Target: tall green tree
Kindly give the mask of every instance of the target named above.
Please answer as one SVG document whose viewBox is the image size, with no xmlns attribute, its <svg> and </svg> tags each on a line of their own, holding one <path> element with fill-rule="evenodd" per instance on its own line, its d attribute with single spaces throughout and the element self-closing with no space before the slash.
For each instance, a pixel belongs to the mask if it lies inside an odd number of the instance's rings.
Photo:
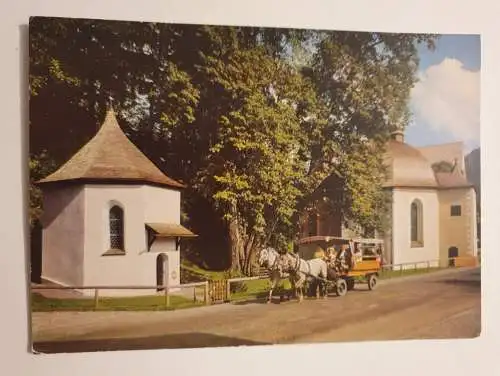
<svg viewBox="0 0 500 376">
<path fill-rule="evenodd" d="M 421 35 L 306 31 L 301 30 L 164 24 L 70 19 L 35 18 L 30 21 L 30 145 L 32 177 L 58 167 L 94 134 L 110 96 L 122 119 L 125 132 L 165 173 L 189 184 L 184 199 L 187 218 L 201 217 L 201 206 L 221 222 L 218 235 L 227 239 L 227 252 L 233 269 L 249 273 L 256 248 L 268 243 L 284 248 L 296 234 L 299 214 L 313 204 L 319 188 L 329 175 L 336 179 L 331 205 L 341 209 L 342 215 L 369 230 L 381 227 L 384 196 L 382 192 L 384 143 L 395 126 L 404 126 L 409 117 L 407 103 L 418 63 L 416 43 L 428 43 L 432 48 L 433 36 Z M 33 216 L 40 215 L 39 202 L 35 193 L 32 200 Z"/>
<path fill-rule="evenodd" d="M 210 112 L 210 123 L 204 126 L 205 136 L 201 141 L 204 159 L 198 166 L 198 171 L 192 181 L 193 188 L 209 200 L 224 219 L 231 252 L 232 269 L 250 273 L 254 251 L 270 240 L 280 246 L 286 246 L 286 237 L 271 237 L 272 232 L 282 225 L 291 226 L 297 200 L 302 193 L 300 188 L 306 165 L 305 150 L 310 135 L 305 130 L 313 130 L 306 120 L 309 113 L 314 110 L 314 93 L 312 85 L 290 66 L 266 53 L 264 48 L 255 47 L 247 49 L 236 48 L 225 52 L 223 56 L 205 56 L 198 73 L 199 78 L 203 77 L 203 87 L 216 101 Z"/>
<path fill-rule="evenodd" d="M 311 161 L 309 173 L 311 186 L 317 186 L 320 180 L 333 173 L 338 177 L 339 181 L 342 212 L 345 220 L 352 220 L 370 233 L 376 230 L 383 230 L 384 214 L 387 199 L 382 187 L 385 176 L 385 168 L 383 156 L 386 142 L 391 132 L 398 128 L 404 128 L 410 118 L 408 103 L 411 88 L 417 79 L 418 58 L 417 45 L 424 43 L 433 49 L 435 37 L 430 35 L 390 34 L 350 32 L 321 33 L 308 74 L 313 78 L 318 96 L 327 109 L 328 115 L 327 126 L 322 128 L 323 132 L 311 149 Z"/>
</svg>

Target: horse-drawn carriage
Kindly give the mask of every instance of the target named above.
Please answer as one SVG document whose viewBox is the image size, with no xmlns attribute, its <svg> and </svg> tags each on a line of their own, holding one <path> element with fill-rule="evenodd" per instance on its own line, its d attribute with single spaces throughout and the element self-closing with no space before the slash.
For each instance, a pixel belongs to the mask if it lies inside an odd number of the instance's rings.
<svg viewBox="0 0 500 376">
<path fill-rule="evenodd" d="M 376 239 L 348 239 L 336 237 L 317 236 L 301 239 L 298 243 L 298 252 L 294 255 L 289 253 L 279 254 L 276 250 L 269 248 L 261 250 L 258 262 L 269 270 L 271 282 L 268 301 L 270 301 L 274 290 L 282 278 L 288 278 L 300 301 L 303 297 L 303 290 L 308 284 L 310 293 L 317 296 L 322 295 L 326 297 L 329 292 L 335 292 L 337 296 L 344 296 L 348 290 L 352 290 L 356 283 L 367 283 L 369 289 L 373 290 L 377 285 L 378 276 L 381 266 L 381 257 L 383 253 L 383 241 Z"/>
<path fill-rule="evenodd" d="M 383 251 L 383 240 L 377 239 L 350 239 L 338 237 L 320 236 L 314 236 L 301 239 L 298 243 L 298 254 L 300 258 L 307 260 L 317 258 L 321 258 L 325 260 L 328 266 L 328 274 L 327 279 L 333 283 L 326 284 L 339 296 L 343 296 L 350 290 L 354 289 L 355 283 L 366 283 L 370 291 L 376 288 L 381 267 Z"/>
</svg>

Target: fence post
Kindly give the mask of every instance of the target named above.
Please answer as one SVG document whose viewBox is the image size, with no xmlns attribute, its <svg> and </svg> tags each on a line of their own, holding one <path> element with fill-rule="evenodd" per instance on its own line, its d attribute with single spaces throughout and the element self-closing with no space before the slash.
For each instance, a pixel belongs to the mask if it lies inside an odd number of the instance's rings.
<svg viewBox="0 0 500 376">
<path fill-rule="evenodd" d="M 226 299 L 228 302 L 231 301 L 231 293 L 230 286 L 231 282 L 229 278 L 226 282 Z"/>
<path fill-rule="evenodd" d="M 197 298 L 196 289 L 197 286 L 195 286 L 197 285 L 193 286 L 193 302 L 197 302 Z"/>
<path fill-rule="evenodd" d="M 403 264 L 400 264 L 400 275 L 404 274 L 403 273 Z"/>
<path fill-rule="evenodd" d="M 95 289 L 94 294 L 94 309 L 97 309 L 98 308 L 99 296 L 99 290 L 97 289 Z"/>
<path fill-rule="evenodd" d="M 208 297 L 209 284 L 208 279 L 206 282 L 205 280 L 204 291 L 204 301 L 205 305 L 209 305 L 209 295 Z"/>
<path fill-rule="evenodd" d="M 430 261 L 427 261 L 427 272 L 431 271 L 430 270 Z"/>
</svg>

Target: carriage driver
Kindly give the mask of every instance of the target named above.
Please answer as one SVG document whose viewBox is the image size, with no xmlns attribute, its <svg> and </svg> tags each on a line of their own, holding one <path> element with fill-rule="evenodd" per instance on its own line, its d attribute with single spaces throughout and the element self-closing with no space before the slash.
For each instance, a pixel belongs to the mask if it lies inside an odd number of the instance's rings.
<svg viewBox="0 0 500 376">
<path fill-rule="evenodd" d="M 324 261 L 326 262 L 327 266 L 327 275 L 329 280 L 335 280 L 337 271 L 336 264 L 336 250 L 333 246 L 326 249 Z"/>
<path fill-rule="evenodd" d="M 324 260 L 326 255 L 325 252 L 322 247 L 318 246 L 317 246 L 313 254 L 313 259 L 315 258 L 319 258 Z"/>
</svg>

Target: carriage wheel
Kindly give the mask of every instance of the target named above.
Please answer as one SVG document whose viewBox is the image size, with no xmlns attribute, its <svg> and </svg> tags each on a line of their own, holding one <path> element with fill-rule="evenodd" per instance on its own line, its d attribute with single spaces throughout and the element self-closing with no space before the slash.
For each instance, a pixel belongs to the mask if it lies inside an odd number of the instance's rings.
<svg viewBox="0 0 500 376">
<path fill-rule="evenodd" d="M 336 292 L 337 296 L 342 296 L 346 295 L 347 291 L 347 285 L 346 281 L 342 278 L 339 278 L 336 283 Z"/>
<path fill-rule="evenodd" d="M 372 274 L 368 276 L 368 286 L 369 290 L 373 290 L 377 287 L 378 279 L 376 274 Z"/>
<path fill-rule="evenodd" d="M 355 281 L 354 278 L 350 278 L 346 280 L 347 288 L 348 292 L 349 291 L 353 290 L 355 285 Z"/>
</svg>

